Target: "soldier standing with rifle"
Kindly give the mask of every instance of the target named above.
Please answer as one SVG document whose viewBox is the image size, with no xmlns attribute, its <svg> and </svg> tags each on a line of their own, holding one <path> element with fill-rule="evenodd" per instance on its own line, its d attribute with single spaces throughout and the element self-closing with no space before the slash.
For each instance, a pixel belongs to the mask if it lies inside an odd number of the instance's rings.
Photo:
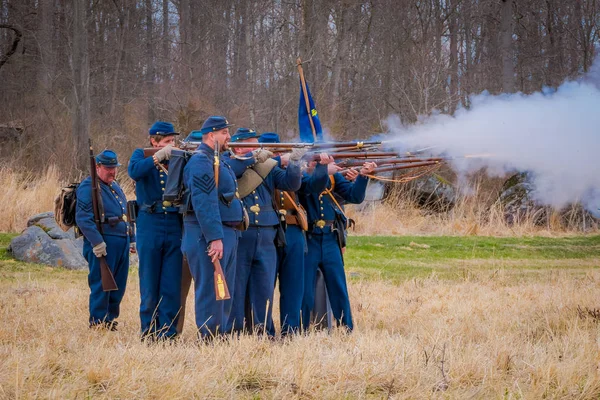
<svg viewBox="0 0 600 400">
<path fill-rule="evenodd" d="M 119 315 L 121 301 L 125 292 L 129 266 L 129 250 L 135 251 L 135 236 L 128 222 L 126 212 L 127 203 L 125 195 L 115 180 L 117 167 L 121 166 L 114 151 L 105 150 L 94 158 L 90 145 L 90 176 L 83 180 L 77 190 L 76 222 L 84 237 L 83 254 L 89 265 L 88 283 L 91 291 L 89 299 L 90 326 L 116 330 L 117 323 L 116 319 Z"/>
<path fill-rule="evenodd" d="M 228 149 L 227 145 L 231 137 L 228 129 L 231 125 L 223 116 L 211 116 L 204 123 L 200 131 L 203 141 L 184 167 L 183 178 L 185 190 L 184 231 L 182 245 L 182 250 L 188 261 L 194 281 L 195 295 L 195 318 L 200 338 L 207 341 L 224 334 L 232 303 L 226 287 L 230 288 L 232 297 L 236 273 L 236 256 L 240 229 L 243 221 L 243 208 L 238 196 L 236 178 L 226 160 L 220 157 L 219 153 Z"/>
<path fill-rule="evenodd" d="M 167 179 L 169 160 L 176 136 L 173 124 L 166 122 L 156 121 L 149 130 L 150 145 L 159 150 L 151 157 L 144 157 L 144 149 L 138 148 L 133 152 L 128 167 L 129 176 L 136 182 L 135 188 L 139 212 L 137 216 L 137 246 L 139 254 L 139 271 L 141 300 L 140 307 L 141 333 L 142 339 L 174 339 L 177 335 L 177 321 L 181 307 L 182 254 L 181 250 L 182 234 L 182 219 L 178 208 L 168 201 L 162 201 Z"/>
<path fill-rule="evenodd" d="M 302 319 L 305 330 L 309 328 L 311 315 L 315 302 L 315 281 L 317 270 L 321 269 L 325 281 L 333 315 L 338 325 L 342 323 L 350 332 L 353 328 L 353 324 L 342 255 L 342 249 L 344 241 L 344 232 L 347 222 L 342 206 L 336 198 L 336 194 L 347 203 L 358 204 L 364 200 L 368 179 L 365 175 L 370 174 L 376 167 L 376 163 L 366 162 L 360 170 L 360 174 L 353 183 L 344 178 L 339 172 L 333 174 L 324 191 L 320 193 L 307 193 L 300 197 L 300 202 L 308 212 L 308 224 L 307 241 L 308 249 L 304 266 L 305 276 L 304 295 L 302 307 Z"/>
<path fill-rule="evenodd" d="M 239 173 L 238 180 L 242 202 L 250 217 L 249 229 L 242 234 L 238 248 L 238 258 L 233 305 L 228 327 L 237 332 L 256 330 L 258 334 L 266 333 L 270 336 L 274 336 L 274 332 L 270 329 L 272 325 L 272 308 L 277 259 L 276 246 L 285 246 L 285 233 L 280 223 L 280 218 L 277 212 L 273 195 L 275 189 L 285 190 L 294 192 L 300 188 L 302 177 L 300 166 L 300 159 L 306 153 L 306 149 L 294 149 L 289 157 L 289 162 L 286 170 L 277 167 L 277 161 L 269 159 L 273 153 L 258 149 L 258 138 L 255 131 L 247 128 L 239 128 L 232 138 L 232 142 L 249 143 L 257 143 L 257 149 L 233 149 L 238 159 L 232 157 L 230 162 L 234 170 Z M 246 162 L 251 160 L 251 166 Z M 253 150 L 252 154 L 247 152 Z"/>
</svg>

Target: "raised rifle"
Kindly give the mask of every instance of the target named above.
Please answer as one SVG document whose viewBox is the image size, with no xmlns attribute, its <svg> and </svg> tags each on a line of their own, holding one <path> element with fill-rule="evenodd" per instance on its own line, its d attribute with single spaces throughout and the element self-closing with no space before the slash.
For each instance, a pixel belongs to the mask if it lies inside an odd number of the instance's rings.
<svg viewBox="0 0 600 400">
<path fill-rule="evenodd" d="M 410 157 L 408 158 L 392 158 L 374 159 L 368 160 L 374 162 L 379 166 L 402 164 L 408 164 L 424 162 L 442 161 L 446 159 L 439 157 L 424 158 Z M 363 163 L 363 161 L 356 159 L 351 158 L 347 158 L 340 161 L 336 161 L 336 165 L 342 167 L 346 167 L 361 166 Z M 335 152 L 332 156 L 336 156 Z"/>
<path fill-rule="evenodd" d="M 92 192 L 92 203 L 95 223 L 100 234 L 103 235 L 102 223 L 104 218 L 104 216 L 100 209 L 101 196 L 99 184 L 99 179 L 97 175 L 95 157 L 93 153 L 93 149 L 91 139 L 89 140 L 90 156 L 90 172 Z M 108 264 L 105 256 L 99 257 L 101 277 L 101 282 L 103 291 L 113 291 L 118 290 L 116 282 Z"/>
<path fill-rule="evenodd" d="M 200 144 L 200 142 L 189 142 L 183 141 L 178 144 L 178 146 L 173 148 L 179 150 L 192 152 L 195 151 Z M 143 149 L 144 155 L 145 158 L 153 156 L 153 155 L 162 148 L 158 147 L 152 147 L 150 148 L 145 148 Z"/>
<path fill-rule="evenodd" d="M 230 295 L 225 277 L 220 261 L 217 259 L 213 261 L 212 260 L 214 269 L 214 287 L 216 296 L 216 300 L 226 300 L 231 298 Z M 214 173 L 215 187 L 218 192 L 219 174 L 220 162 L 220 158 L 219 147 L 220 145 L 217 140 L 214 144 Z"/>
<path fill-rule="evenodd" d="M 372 174 L 387 172 L 398 170 L 408 169 L 434 165 L 442 163 L 439 161 L 430 161 L 428 162 L 421 162 L 402 164 L 391 165 L 380 167 L 375 168 Z M 360 170 L 363 166 L 353 166 L 340 171 L 340 173 L 344 173 L 351 169 Z"/>
<path fill-rule="evenodd" d="M 380 145 L 382 141 L 349 141 L 347 142 L 326 142 L 304 143 L 251 143 L 245 142 L 237 143 L 229 143 L 228 146 L 232 148 L 258 148 L 273 149 L 290 150 L 294 148 L 321 149 L 326 149 L 347 148 L 348 150 L 353 149 L 360 149 L 366 146 L 371 146 Z"/>
</svg>

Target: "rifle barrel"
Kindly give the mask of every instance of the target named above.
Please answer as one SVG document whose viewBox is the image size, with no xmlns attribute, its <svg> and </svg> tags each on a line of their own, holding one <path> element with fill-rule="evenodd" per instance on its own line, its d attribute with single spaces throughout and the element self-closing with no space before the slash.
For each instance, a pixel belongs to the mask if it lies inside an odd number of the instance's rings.
<svg viewBox="0 0 600 400">
<path fill-rule="evenodd" d="M 255 148 L 278 149 L 309 148 L 314 149 L 341 148 L 361 148 L 365 146 L 381 145 L 381 141 L 350 141 L 348 142 L 335 142 L 301 143 L 260 143 L 236 142 L 227 144 L 231 148 Z"/>
<path fill-rule="evenodd" d="M 380 166 L 391 164 L 404 164 L 424 162 L 443 161 L 444 159 L 439 157 L 425 158 L 416 158 L 412 157 L 410 158 L 390 158 L 374 159 L 370 160 Z M 344 167 L 348 167 L 362 165 L 362 162 L 359 160 L 348 158 L 335 163 L 338 165 Z M 331 154 L 334 156 L 336 154 Z"/>
</svg>

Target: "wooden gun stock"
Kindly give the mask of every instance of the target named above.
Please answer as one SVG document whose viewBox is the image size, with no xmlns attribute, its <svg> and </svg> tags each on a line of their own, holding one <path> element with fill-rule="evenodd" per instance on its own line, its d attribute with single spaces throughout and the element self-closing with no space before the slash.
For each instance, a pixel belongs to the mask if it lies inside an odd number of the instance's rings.
<svg viewBox="0 0 600 400">
<path fill-rule="evenodd" d="M 178 145 L 178 147 L 173 147 L 173 149 L 175 149 L 185 151 L 195 151 L 199 145 L 201 143 L 191 142 L 183 142 Z M 144 158 L 147 158 L 152 156 L 158 151 L 162 148 L 160 147 L 152 147 L 150 148 L 144 148 L 143 150 Z"/>
<path fill-rule="evenodd" d="M 230 295 L 225 277 L 219 259 L 213 261 L 214 271 L 214 284 L 216 299 L 217 301 L 222 300 L 227 300 L 231 298 Z"/>
<path fill-rule="evenodd" d="M 102 287 L 103 291 L 113 291 L 118 290 L 118 287 L 108 264 L 105 257 L 103 256 L 99 258 L 101 275 L 101 279 Z"/>
</svg>

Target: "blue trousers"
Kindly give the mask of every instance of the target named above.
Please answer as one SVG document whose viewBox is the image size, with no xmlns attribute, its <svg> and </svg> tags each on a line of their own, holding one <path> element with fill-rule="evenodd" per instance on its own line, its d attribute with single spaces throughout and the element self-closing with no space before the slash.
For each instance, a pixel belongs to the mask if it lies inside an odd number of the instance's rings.
<svg viewBox="0 0 600 400">
<path fill-rule="evenodd" d="M 208 244 L 203 236 L 198 222 L 185 220 L 182 247 L 183 253 L 187 259 L 194 282 L 195 296 L 195 319 L 201 338 L 210 339 L 226 333 L 226 326 L 231 312 L 232 300 L 235 295 L 236 261 L 239 232 L 231 227 L 223 226 L 223 242 L 224 252 L 223 257 L 220 261 L 232 299 L 217 301 L 214 285 L 214 266 L 207 254 Z"/>
<path fill-rule="evenodd" d="M 252 226 L 242 234 L 238 246 L 236 279 L 235 284 L 235 296 L 233 296 L 233 306 L 229 321 L 228 328 L 236 332 L 244 331 L 244 325 L 246 329 L 252 332 L 255 328 L 261 333 L 272 325 L 272 308 L 277 257 L 274 241 L 276 230 L 272 227 L 262 227 Z M 268 328 L 268 334 L 272 334 Z"/>
<path fill-rule="evenodd" d="M 305 258 L 304 293 L 302 308 L 302 317 L 304 328 L 308 329 L 310 321 L 310 315 L 315 303 L 315 282 L 317 268 L 321 269 L 325 281 L 333 315 L 338 325 L 342 324 L 352 331 L 353 325 L 349 299 L 343 261 L 336 234 L 326 227 L 322 232 L 317 233 L 313 232 L 307 235 L 307 243 L 308 251 Z"/>
<path fill-rule="evenodd" d="M 137 247 L 139 258 L 139 272 L 141 300 L 140 309 L 141 331 L 142 335 L 154 334 L 160 337 L 174 337 L 177 333 L 177 319 L 179 315 L 181 306 L 182 254 L 181 250 L 182 234 L 181 217 L 178 213 L 148 213 L 143 211 L 138 214 L 137 225 Z"/>
<path fill-rule="evenodd" d="M 90 288 L 89 305 L 90 316 L 89 320 L 91 324 L 103 322 L 111 322 L 119 316 L 120 310 L 120 304 L 125 292 L 129 268 L 129 237 L 105 235 L 103 238 L 107 246 L 107 254 L 106 259 L 115 279 L 118 290 L 105 292 L 102 289 L 100 266 L 98 258 L 93 254 L 91 242 L 84 238 L 83 255 L 87 259 L 89 267 L 88 284 Z"/>
<path fill-rule="evenodd" d="M 301 326 L 301 313 L 302 301 L 304 293 L 304 264 L 306 249 L 306 238 L 304 233 L 300 227 L 296 225 L 287 225 L 286 238 L 287 245 L 281 248 L 277 248 L 278 262 L 278 271 L 280 298 L 280 315 L 281 331 L 282 335 L 298 332 Z"/>
</svg>

